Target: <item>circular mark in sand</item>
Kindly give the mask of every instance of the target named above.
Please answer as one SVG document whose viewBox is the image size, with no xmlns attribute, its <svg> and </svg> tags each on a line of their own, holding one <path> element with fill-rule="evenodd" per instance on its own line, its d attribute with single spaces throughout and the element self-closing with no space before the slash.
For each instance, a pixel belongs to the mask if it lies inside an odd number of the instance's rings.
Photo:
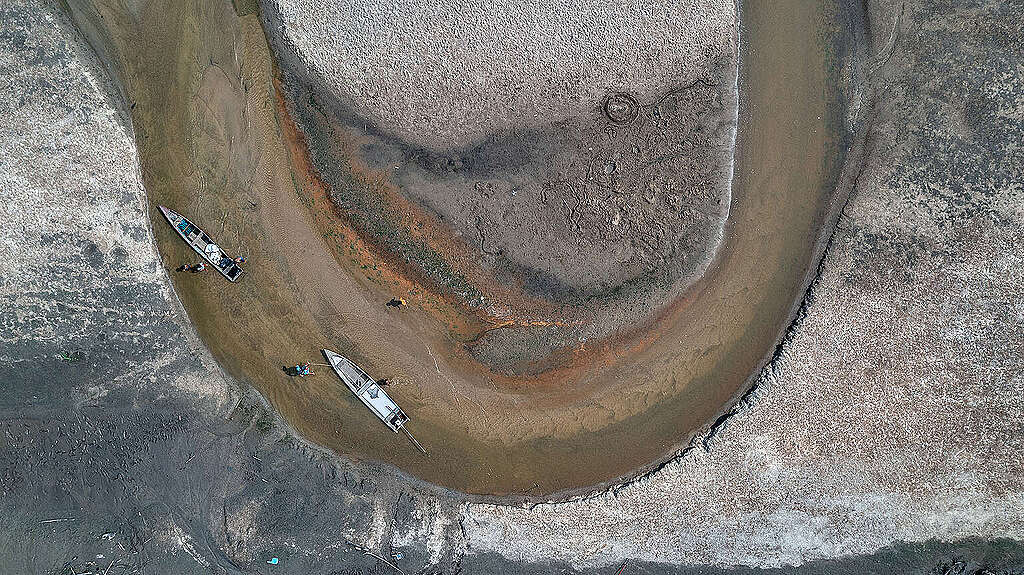
<svg viewBox="0 0 1024 575">
<path fill-rule="evenodd" d="M 639 106 L 637 101 L 630 94 L 619 92 L 611 95 L 607 98 L 604 104 L 604 111 L 609 120 L 616 124 L 627 124 L 635 120 L 639 112 Z"/>
</svg>

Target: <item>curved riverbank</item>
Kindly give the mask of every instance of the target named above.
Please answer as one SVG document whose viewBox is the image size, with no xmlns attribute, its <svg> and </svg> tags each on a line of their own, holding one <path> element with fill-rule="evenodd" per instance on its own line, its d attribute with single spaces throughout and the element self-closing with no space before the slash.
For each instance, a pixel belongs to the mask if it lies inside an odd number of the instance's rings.
<svg viewBox="0 0 1024 575">
<path fill-rule="evenodd" d="M 570 0 L 545 20 L 549 5 L 508 12 L 505 3 L 463 6 L 472 19 L 444 10 L 444 1 L 424 0 L 402 5 L 387 24 L 420 32 L 377 38 L 386 16 L 361 14 L 335 4 L 285 0 L 265 3 L 264 24 L 281 66 L 293 116 L 301 127 L 314 167 L 347 225 L 376 247 L 374 262 L 389 261 L 419 286 L 416 293 L 394 290 L 417 305 L 423 292 L 446 298 L 452 315 L 469 320 L 432 328 L 462 344 L 457 351 L 510 384 L 529 385 L 571 362 L 602 362 L 593 352 L 610 340 L 648 324 L 704 274 L 720 247 L 729 210 L 736 113 L 737 21 L 732 2 L 701 0 L 676 14 L 632 9 L 601 0 Z M 414 78 L 419 88 L 412 92 L 386 62 L 400 60 L 405 71 L 426 67 L 446 73 Z M 566 51 L 539 76 L 523 72 L 551 55 L 550 50 Z M 395 97 L 406 101 L 401 122 L 389 124 Z M 388 57 L 367 59 L 355 56 L 368 44 Z M 596 76 L 591 85 L 572 80 L 579 69 Z M 425 130 L 448 135 L 426 142 L 415 135 Z M 507 98 L 518 102 L 492 114 L 491 106 Z M 560 372 L 545 379 L 565 381 L 576 376 Z M 477 128 L 451 142 L 451 133 Z M 625 110 L 609 112 L 614 100 Z M 450 96 L 467 90 L 473 98 Z M 344 45 L 321 38 L 345 38 Z M 657 66 L 642 64 L 657 55 Z"/>
<path fill-rule="evenodd" d="M 1010 3 L 994 0 L 971 6 L 872 1 L 871 81 L 879 89 L 865 97 L 871 125 L 857 183 L 800 315 L 756 389 L 710 439 L 650 475 L 594 497 L 555 505 L 465 505 L 462 497 L 439 497 L 386 466 L 357 465 L 301 445 L 248 385 L 241 386 L 219 368 L 176 299 L 153 243 L 126 104 L 64 15 L 50 3 L 16 0 L 1 8 L 0 66 L 11 71 L 12 88 L 0 96 L 5 134 L 0 172 L 8 219 L 0 238 L 0 298 L 7 310 L 0 322 L 0 371 L 6 384 L 0 421 L 3 525 L 0 543 L 8 570 L 22 573 L 61 568 L 81 572 L 253 573 L 267 570 L 270 557 L 280 557 L 275 574 L 380 571 L 379 558 L 401 551 L 405 573 L 616 573 L 620 570 L 649 573 L 982 573 L 1020 570 L 1024 519 L 1021 418 L 1024 396 L 1020 295 L 1024 287 L 1024 202 L 1020 182 L 1024 117 L 1018 114 L 1024 71 L 1015 68 L 1024 26 Z"/>
<path fill-rule="evenodd" d="M 345 455 L 390 463 L 431 482 L 474 493 L 545 493 L 588 486 L 633 473 L 670 453 L 675 445 L 716 416 L 769 355 L 795 307 L 814 262 L 813 247 L 832 197 L 828 179 L 839 167 L 826 164 L 839 143 L 828 136 L 844 124 L 828 121 L 841 110 L 827 107 L 828 66 L 827 41 L 844 24 L 833 14 L 811 14 L 792 5 L 793 17 L 764 22 L 778 28 L 762 40 L 785 38 L 788 44 L 751 51 L 751 58 L 787 53 L 750 81 L 767 83 L 743 109 L 732 211 L 720 260 L 643 338 L 631 333 L 611 342 L 601 365 L 581 355 L 578 378 L 520 389 L 474 371 L 449 340 L 437 337 L 435 318 L 416 309 L 397 318 L 382 305 L 386 294 L 372 273 L 349 274 L 331 244 L 362 250 L 358 236 L 320 235 L 315 218 L 328 211 L 302 163 L 300 140 L 290 139 L 287 109 L 271 82 L 276 73 L 253 5 L 186 7 L 175 18 L 161 18 L 166 5 L 147 3 L 145 17 L 100 5 L 120 66 L 133 111 L 147 191 L 153 201 L 179 207 L 225 245 L 250 255 L 249 275 L 237 288 L 220 285 L 218 277 L 175 277 L 175 288 L 213 354 L 231 373 L 257 387 L 302 435 Z M 412 427 L 432 453 L 424 460 L 409 446 L 381 433 L 374 421 L 328 378 L 294 381 L 281 374 L 280 366 L 312 356 L 322 346 L 335 347 L 358 360 L 373 374 L 397 380 L 394 395 L 413 417 Z M 168 269 L 191 257 L 155 216 L 157 240 Z M 805 43 L 809 30 L 823 37 Z"/>
</svg>

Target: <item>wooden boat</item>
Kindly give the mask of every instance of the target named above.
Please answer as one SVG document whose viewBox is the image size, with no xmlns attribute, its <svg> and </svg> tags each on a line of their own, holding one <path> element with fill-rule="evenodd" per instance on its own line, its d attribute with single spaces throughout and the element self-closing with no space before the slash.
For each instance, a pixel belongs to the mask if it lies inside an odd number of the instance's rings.
<svg viewBox="0 0 1024 575">
<path fill-rule="evenodd" d="M 427 452 L 404 426 L 410 419 L 401 409 L 375 381 L 352 361 L 328 349 L 323 349 L 322 353 L 337 374 L 349 389 L 389 428 L 396 433 L 403 431 L 421 452 Z"/>
<path fill-rule="evenodd" d="M 230 256 L 229 256 L 200 228 L 178 213 L 161 205 L 159 209 L 178 234 L 201 256 L 231 282 L 235 282 L 245 273 Z"/>
</svg>

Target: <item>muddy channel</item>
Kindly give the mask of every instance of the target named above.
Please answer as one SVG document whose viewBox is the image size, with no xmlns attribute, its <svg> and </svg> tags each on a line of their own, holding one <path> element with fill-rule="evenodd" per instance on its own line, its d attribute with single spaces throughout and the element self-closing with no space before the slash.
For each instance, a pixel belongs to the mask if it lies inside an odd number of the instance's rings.
<svg viewBox="0 0 1024 575">
<path fill-rule="evenodd" d="M 117 80 L 134 128 L 156 242 L 176 291 L 202 339 L 226 371 L 257 388 L 302 436 L 352 459 L 388 463 L 422 479 L 467 493 L 543 495 L 611 482 L 651 468 L 686 444 L 694 433 L 711 424 L 745 390 L 770 357 L 803 298 L 843 193 L 839 178 L 852 137 L 847 105 L 854 36 L 864 23 L 856 12 L 793 0 L 745 4 L 741 10 L 738 130 L 731 201 L 721 246 L 706 272 L 651 320 L 589 343 L 557 349 L 551 362 L 531 371 L 509 372 L 487 368 L 466 346 L 495 325 L 488 318 L 466 312 L 454 298 L 432 288 L 365 236 L 330 198 L 330 186 L 316 169 L 287 88 L 264 33 L 256 0 L 67 0 L 72 15 Z M 374 376 L 391 379 L 390 392 L 412 417 L 409 427 L 430 452 L 425 458 L 408 441 L 385 430 L 329 372 L 297 380 L 281 368 L 305 360 L 319 362 L 323 346 L 350 356 Z M 182 274 L 173 269 L 195 258 L 156 211 L 158 203 L 177 209 L 211 233 L 225 248 L 248 256 L 247 277 L 232 285 L 214 273 Z M 412 306 L 398 311 L 383 304 L 396 295 L 410 298 Z M 341 173 L 366 178 L 355 166 L 338 165 Z"/>
</svg>

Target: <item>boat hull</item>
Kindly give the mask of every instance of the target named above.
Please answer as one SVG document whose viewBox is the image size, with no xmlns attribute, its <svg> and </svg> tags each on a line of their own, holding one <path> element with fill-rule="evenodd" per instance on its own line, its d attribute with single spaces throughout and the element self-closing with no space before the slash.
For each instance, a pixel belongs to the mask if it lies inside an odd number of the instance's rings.
<svg viewBox="0 0 1024 575">
<path fill-rule="evenodd" d="M 389 428 L 397 434 L 410 419 L 378 384 L 352 361 L 330 350 L 323 349 L 322 353 L 335 372 L 353 394 Z"/>
<path fill-rule="evenodd" d="M 161 212 L 177 233 L 185 242 L 225 278 L 232 282 L 237 282 L 244 274 L 244 270 L 214 242 L 208 234 L 182 215 L 161 205 L 159 208 Z"/>
</svg>

